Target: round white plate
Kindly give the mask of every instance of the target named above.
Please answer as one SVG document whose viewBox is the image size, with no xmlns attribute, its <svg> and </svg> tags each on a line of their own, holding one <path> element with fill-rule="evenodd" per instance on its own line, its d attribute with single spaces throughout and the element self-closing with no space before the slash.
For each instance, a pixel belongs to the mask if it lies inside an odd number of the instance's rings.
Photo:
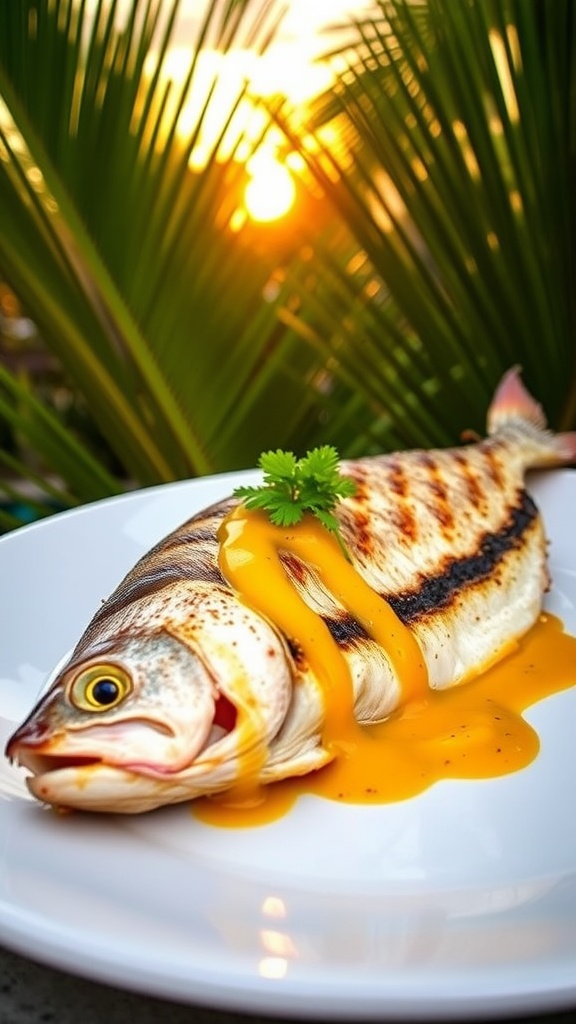
<svg viewBox="0 0 576 1024">
<path fill-rule="evenodd" d="M 0 940 L 13 949 L 67 970 L 150 994 L 241 1011 L 323 1018 L 440 1018 L 541 1011 L 576 1004 L 576 767 L 575 746 L 576 688 L 543 701 L 527 713 L 541 737 L 541 752 L 530 768 L 505 778 L 475 782 L 441 782 L 418 798 L 383 807 L 341 806 L 312 797 L 303 798 L 286 818 L 260 829 L 224 830 L 200 824 L 184 805 L 136 817 L 54 815 L 28 797 L 21 772 L 0 758 Z M 0 740 L 1 744 L 29 710 L 53 667 L 71 647 L 97 607 L 139 556 L 168 531 L 254 474 L 229 475 L 155 488 L 88 506 L 16 532 L 0 541 Z M 576 634 L 576 552 L 573 543 L 576 472 L 565 470 L 534 476 L 530 485 L 543 510 L 550 537 L 554 585 L 546 604 Z"/>
</svg>

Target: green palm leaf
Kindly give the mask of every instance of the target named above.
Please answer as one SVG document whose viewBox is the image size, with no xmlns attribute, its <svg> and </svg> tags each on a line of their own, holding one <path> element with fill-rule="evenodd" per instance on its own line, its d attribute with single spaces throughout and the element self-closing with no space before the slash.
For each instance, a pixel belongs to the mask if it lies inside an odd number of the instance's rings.
<svg viewBox="0 0 576 1024">
<path fill-rule="evenodd" d="M 481 431 L 489 398 L 499 374 L 518 361 L 556 426 L 572 426 L 576 417 L 573 169 L 576 163 L 576 22 L 570 1 L 508 0 L 381 0 L 378 14 L 355 22 L 355 35 L 333 53 L 348 66 L 307 115 L 281 102 L 269 106 L 268 114 L 306 161 L 311 191 L 290 234 L 271 236 L 254 226 L 233 232 L 233 215 L 246 180 L 244 165 L 233 157 L 246 95 L 240 86 L 218 113 L 219 134 L 208 127 L 220 100 L 217 74 L 206 88 L 202 57 L 209 50 L 224 55 L 235 46 L 265 47 L 277 24 L 273 2 L 211 2 L 191 45 L 184 79 L 170 80 L 167 69 L 178 11 L 177 0 L 99 0 L 89 13 L 85 0 L 24 0 L 0 6 L 0 269 L 22 300 L 121 464 L 123 478 L 143 484 L 254 464 L 262 448 L 288 447 L 298 451 L 329 441 L 348 456 L 388 447 L 452 443 L 465 425 Z M 28 383 L 4 371 L 0 386 L 0 417 L 38 457 L 36 470 L 18 450 L 4 458 L 12 474 L 53 472 L 62 502 L 89 500 L 122 487 L 82 439 L 40 402 Z M 208 150 L 203 168 L 191 169 L 199 146 Z"/>
<path fill-rule="evenodd" d="M 253 464 L 263 446 L 294 444 L 324 430 L 318 411 L 326 404 L 320 393 L 302 387 L 302 377 L 312 373 L 319 360 L 303 349 L 298 336 L 278 323 L 273 302 L 262 302 L 262 292 L 278 260 L 261 247 L 257 253 L 250 230 L 234 234 L 230 223 L 246 179 L 244 165 L 234 159 L 235 116 L 246 101 L 241 87 L 219 107 L 217 74 L 206 88 L 201 58 L 205 49 L 224 54 L 233 47 L 265 47 L 277 21 L 272 3 L 211 3 L 191 45 L 189 65 L 182 81 L 172 81 L 165 71 L 179 4 L 171 0 L 133 0 L 127 5 L 100 0 L 91 16 L 85 2 L 27 0 L 0 6 L 0 268 L 38 326 L 132 481 L 144 484 Z M 209 142 L 205 166 L 194 172 L 190 163 L 213 115 L 219 119 L 219 132 Z M 87 492 L 69 466 L 65 484 L 80 499 Z M 192 123 L 183 130 L 191 96 L 196 108 Z"/>
<path fill-rule="evenodd" d="M 389 444 L 447 443 L 466 425 L 482 431 L 486 407 L 498 376 L 513 363 L 522 363 L 528 384 L 542 399 L 554 423 L 563 427 L 574 423 L 576 292 L 574 287 L 576 204 L 572 180 L 576 161 L 576 21 L 570 0 L 544 4 L 527 0 L 437 0 L 416 4 L 407 0 L 381 0 L 379 16 L 356 23 L 356 45 L 339 51 L 350 63 L 304 125 L 284 104 L 273 113 L 292 147 L 306 154 L 307 166 L 347 229 L 326 233 L 322 245 L 315 243 L 317 280 L 311 301 L 309 271 L 293 266 L 286 295 L 299 295 L 299 318 L 287 312 L 283 318 L 332 358 L 332 367 L 375 409 L 375 428 Z M 323 128 L 329 122 L 341 136 L 340 149 L 323 142 Z"/>
<path fill-rule="evenodd" d="M 0 462 L 17 477 L 25 477 L 34 482 L 39 490 L 59 504 L 74 504 L 78 500 L 91 501 L 121 490 L 121 485 L 90 450 L 89 446 L 78 439 L 73 430 L 66 427 L 59 416 L 48 406 L 36 397 L 25 377 L 15 377 L 0 365 L 0 418 L 11 427 L 17 442 L 16 450 L 12 452 L 6 443 L 0 451 Z M 52 466 L 60 483 L 51 486 L 41 471 L 41 466 Z M 73 478 L 75 487 L 74 494 L 67 490 L 65 482 Z M 34 461 L 24 459 L 27 451 L 33 453 Z M 6 486 L 0 483 L 0 492 Z M 33 469 L 36 462 L 38 470 Z M 18 450 L 25 454 L 19 455 Z"/>
</svg>

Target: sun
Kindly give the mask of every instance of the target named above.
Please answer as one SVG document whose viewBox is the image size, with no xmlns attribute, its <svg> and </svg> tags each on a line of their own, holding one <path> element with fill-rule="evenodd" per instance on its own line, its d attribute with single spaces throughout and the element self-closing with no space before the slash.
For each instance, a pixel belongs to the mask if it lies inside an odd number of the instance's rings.
<svg viewBox="0 0 576 1024">
<path fill-rule="evenodd" d="M 244 193 L 244 205 L 249 216 L 252 220 L 260 222 L 271 222 L 285 216 L 293 206 L 296 196 L 296 189 L 294 179 L 289 169 L 277 159 L 274 153 L 260 150 L 248 162 L 246 168 L 250 178 Z"/>
</svg>

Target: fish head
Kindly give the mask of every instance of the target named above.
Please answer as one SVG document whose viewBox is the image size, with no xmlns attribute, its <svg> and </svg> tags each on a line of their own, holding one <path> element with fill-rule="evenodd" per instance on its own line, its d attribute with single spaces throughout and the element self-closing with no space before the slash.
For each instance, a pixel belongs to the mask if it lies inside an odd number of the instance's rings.
<svg viewBox="0 0 576 1024">
<path fill-rule="evenodd" d="M 214 681 L 201 658 L 177 639 L 165 632 L 152 636 L 131 639 L 95 653 L 87 660 L 72 660 L 60 673 L 49 690 L 8 742 L 6 755 L 33 772 L 28 784 L 33 794 L 50 802 L 57 802 L 58 785 L 68 781 L 66 774 L 74 773 L 77 784 L 82 776 L 85 784 L 105 767 L 119 770 L 118 781 L 120 789 L 125 775 L 160 777 L 179 772 L 191 763 L 206 744 L 214 725 L 219 694 Z"/>
<path fill-rule="evenodd" d="M 281 643 L 268 624 L 245 609 L 230 606 L 227 617 L 210 615 L 215 608 L 205 606 L 195 624 L 172 623 L 152 632 L 79 646 L 26 719 L 7 742 L 6 756 L 32 773 L 26 780 L 30 792 L 42 802 L 65 808 L 134 813 L 221 790 L 259 769 L 266 755 L 268 741 L 280 727 L 290 702 L 293 678 Z"/>
</svg>

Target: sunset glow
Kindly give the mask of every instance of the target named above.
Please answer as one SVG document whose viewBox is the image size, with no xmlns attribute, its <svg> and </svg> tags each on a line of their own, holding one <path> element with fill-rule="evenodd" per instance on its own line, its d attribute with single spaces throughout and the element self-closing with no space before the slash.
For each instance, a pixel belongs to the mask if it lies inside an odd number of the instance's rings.
<svg viewBox="0 0 576 1024">
<path fill-rule="evenodd" d="M 279 162 L 273 153 L 262 150 L 254 155 L 246 166 L 251 178 L 245 190 L 244 201 L 247 212 L 251 219 L 260 222 L 271 222 L 287 214 L 294 204 L 296 192 L 294 179 L 286 166 Z"/>
<path fill-rule="evenodd" d="M 227 224 L 233 232 L 240 231 L 248 220 L 267 224 L 284 217 L 293 209 L 296 197 L 296 182 L 306 168 L 296 166 L 297 155 L 286 151 L 286 138 L 271 124 L 265 105 L 267 98 L 283 97 L 290 106 L 303 109 L 312 98 L 330 87 L 336 70 L 332 62 L 319 60 L 319 55 L 326 50 L 329 37 L 323 34 L 327 26 L 366 5 L 368 0 L 292 0 L 286 4 L 286 15 L 276 36 L 263 51 L 244 42 L 226 51 L 205 44 L 193 61 L 193 40 L 198 30 L 205 0 L 182 0 L 180 18 L 171 45 L 163 56 L 160 75 L 166 83 L 162 123 L 155 140 L 157 151 L 162 153 L 168 133 L 174 133 L 185 147 L 193 140 L 188 159 L 190 169 L 198 174 L 213 160 L 245 164 L 248 180 L 236 210 L 231 214 Z M 333 128 L 327 126 L 318 133 L 321 144 L 333 148 L 338 141 L 322 137 Z M 151 77 L 155 74 L 157 54 L 149 54 L 147 72 Z M 319 144 L 310 138 L 311 148 Z"/>
</svg>

